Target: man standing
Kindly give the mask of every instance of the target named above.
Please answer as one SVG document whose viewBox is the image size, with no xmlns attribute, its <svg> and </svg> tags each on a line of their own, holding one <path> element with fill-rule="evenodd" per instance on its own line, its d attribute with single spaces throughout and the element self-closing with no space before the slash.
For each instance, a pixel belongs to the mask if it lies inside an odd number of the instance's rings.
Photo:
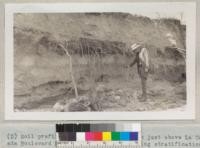
<svg viewBox="0 0 200 148">
<path fill-rule="evenodd" d="M 138 73 L 141 79 L 142 89 L 142 94 L 141 101 L 146 101 L 147 97 L 146 88 L 146 83 L 148 75 L 149 67 L 149 57 L 147 49 L 143 47 L 139 44 L 133 44 L 131 47 L 131 51 L 136 54 L 134 61 L 130 64 L 130 68 L 131 67 L 135 64 L 137 63 L 137 65 Z"/>
</svg>

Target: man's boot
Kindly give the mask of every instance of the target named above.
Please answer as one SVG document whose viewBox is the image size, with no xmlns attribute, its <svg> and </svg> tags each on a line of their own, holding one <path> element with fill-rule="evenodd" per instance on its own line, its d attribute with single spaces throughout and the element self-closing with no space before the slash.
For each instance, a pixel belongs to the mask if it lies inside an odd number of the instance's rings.
<svg viewBox="0 0 200 148">
<path fill-rule="evenodd" d="M 144 102 L 148 99 L 147 98 L 146 94 L 142 94 L 141 99 L 140 97 L 140 102 Z"/>
</svg>

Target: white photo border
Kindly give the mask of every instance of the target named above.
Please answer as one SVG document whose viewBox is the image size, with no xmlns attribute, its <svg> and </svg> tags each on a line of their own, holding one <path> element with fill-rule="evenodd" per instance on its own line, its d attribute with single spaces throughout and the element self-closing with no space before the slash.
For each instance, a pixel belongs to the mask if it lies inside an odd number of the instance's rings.
<svg viewBox="0 0 200 148">
<path fill-rule="evenodd" d="M 182 120 L 195 119 L 195 88 L 195 70 L 196 34 L 196 2 L 135 2 L 131 3 L 55 3 L 51 4 L 43 3 L 32 3 L 10 4 L 5 4 L 5 120 Z M 169 12 L 184 12 L 186 15 L 186 27 L 187 25 L 186 34 L 186 74 L 187 100 L 186 109 L 183 111 L 159 111 L 129 112 L 14 112 L 14 56 L 13 52 L 14 50 L 14 42 L 13 29 L 14 13 L 50 13 L 89 12 L 124 12 L 139 13 L 144 11 L 168 13 Z"/>
</svg>

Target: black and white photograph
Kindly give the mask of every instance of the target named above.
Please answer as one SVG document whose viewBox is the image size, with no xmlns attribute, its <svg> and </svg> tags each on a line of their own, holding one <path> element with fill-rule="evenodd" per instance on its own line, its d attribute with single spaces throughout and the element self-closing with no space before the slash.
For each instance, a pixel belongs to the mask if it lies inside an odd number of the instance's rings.
<svg viewBox="0 0 200 148">
<path fill-rule="evenodd" d="M 7 46 L 6 50 L 9 50 L 7 57 L 7 61 L 13 60 L 6 67 L 12 66 L 11 70 L 7 67 L 6 74 L 7 79 L 12 79 L 5 83 L 12 86 L 6 87 L 8 95 L 10 88 L 12 103 L 6 102 L 13 114 L 24 113 L 28 116 L 28 113 L 47 113 L 51 115 L 67 114 L 72 116 L 79 112 L 82 115 L 87 114 L 86 119 L 90 118 L 90 112 L 94 117 L 97 112 L 99 116 L 104 115 L 112 118 L 112 112 L 115 120 L 126 114 L 133 117 L 136 113 L 136 118 L 142 113 L 147 113 L 149 116 L 142 115 L 141 119 L 147 119 L 157 113 L 160 113 L 161 118 L 170 118 L 171 115 L 180 113 L 180 118 L 193 118 L 194 100 L 192 92 L 194 87 L 195 78 L 193 65 L 188 65 L 193 63 L 195 39 L 194 29 L 190 29 L 195 26 L 195 18 L 187 17 L 194 14 L 193 11 L 188 12 L 186 7 L 194 7 L 193 4 L 178 3 L 169 8 L 173 11 L 163 10 L 164 4 L 153 5 L 149 3 L 149 8 L 145 7 L 140 3 L 134 4 L 122 4 L 122 9 L 119 4 L 111 4 L 104 5 L 98 4 L 88 4 L 83 5 L 82 9 L 78 11 L 78 5 L 72 4 L 72 10 L 69 9 L 70 5 L 63 5 L 59 12 L 45 5 L 29 7 L 20 6 L 8 16 L 7 22 L 11 19 L 11 36 L 7 36 Z M 167 3 L 166 8 L 173 4 Z M 96 12 L 92 6 L 97 6 Z M 11 5 L 8 10 L 15 7 Z M 73 6 L 77 6 L 77 8 L 73 10 Z"/>
</svg>

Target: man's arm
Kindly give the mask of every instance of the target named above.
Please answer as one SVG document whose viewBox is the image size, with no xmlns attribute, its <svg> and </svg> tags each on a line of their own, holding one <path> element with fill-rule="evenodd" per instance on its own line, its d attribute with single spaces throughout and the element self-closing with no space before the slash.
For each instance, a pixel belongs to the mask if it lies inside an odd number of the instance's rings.
<svg viewBox="0 0 200 148">
<path fill-rule="evenodd" d="M 134 66 L 137 62 L 137 57 L 135 57 L 134 61 L 129 65 L 130 67 Z"/>
<path fill-rule="evenodd" d="M 149 57 L 148 50 L 146 48 L 144 54 L 146 67 L 149 68 Z"/>
<path fill-rule="evenodd" d="M 147 49 L 145 48 L 143 55 L 144 55 L 145 61 L 145 72 L 148 72 L 149 70 L 149 55 Z"/>
</svg>

